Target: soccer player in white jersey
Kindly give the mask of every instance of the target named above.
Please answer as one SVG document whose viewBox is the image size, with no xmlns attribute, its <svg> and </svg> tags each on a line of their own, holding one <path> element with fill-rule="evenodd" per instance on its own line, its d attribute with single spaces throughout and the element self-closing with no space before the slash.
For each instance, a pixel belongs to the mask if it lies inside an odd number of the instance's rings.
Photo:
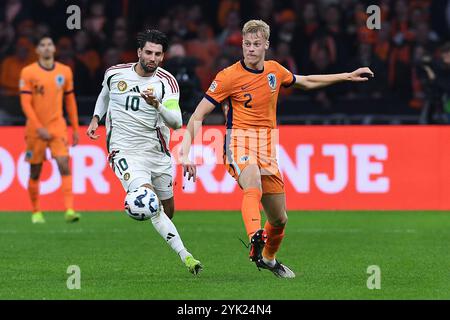
<svg viewBox="0 0 450 320">
<path fill-rule="evenodd" d="M 106 114 L 107 141 L 108 157 L 111 166 L 126 192 L 130 192 L 142 186 L 148 187 L 155 192 L 162 204 L 162 211 L 151 219 L 153 226 L 179 256 L 191 272 L 195 275 L 202 270 L 202 265 L 185 248 L 177 230 L 171 219 L 174 213 L 174 202 L 172 180 L 172 162 L 168 147 L 170 136 L 170 128 L 177 129 L 182 126 L 182 118 L 179 103 L 179 87 L 177 81 L 170 73 L 159 66 L 163 59 L 168 46 L 168 40 L 164 33 L 156 30 L 147 30 L 138 34 L 138 62 L 113 66 L 106 71 L 103 83 L 103 87 L 98 97 L 92 119 L 86 134 L 95 141 L 99 136 L 95 133 L 100 120 Z"/>
</svg>

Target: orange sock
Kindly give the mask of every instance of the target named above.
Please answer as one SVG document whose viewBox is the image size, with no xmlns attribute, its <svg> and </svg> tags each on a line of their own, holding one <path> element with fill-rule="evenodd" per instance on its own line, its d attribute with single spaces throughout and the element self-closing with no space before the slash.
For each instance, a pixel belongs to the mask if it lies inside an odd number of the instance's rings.
<svg viewBox="0 0 450 320">
<path fill-rule="evenodd" d="M 28 184 L 28 190 L 32 206 L 32 212 L 34 213 L 40 211 L 39 194 L 39 180 L 34 180 L 30 178 Z"/>
<path fill-rule="evenodd" d="M 64 200 L 64 204 L 66 209 L 73 209 L 73 203 L 72 184 L 72 178 L 71 174 L 66 176 L 62 176 L 62 188 Z"/>
<path fill-rule="evenodd" d="M 257 230 L 261 229 L 261 216 L 259 208 L 260 200 L 261 202 L 262 192 L 257 188 L 250 188 L 245 190 L 244 191 L 244 195 L 242 203 L 241 211 L 247 234 L 250 238 Z"/>
<path fill-rule="evenodd" d="M 267 220 L 264 227 L 265 231 L 266 230 L 268 237 L 267 243 L 265 245 L 262 254 L 264 258 L 271 260 L 275 259 L 275 255 L 277 251 L 278 251 L 284 236 L 284 232 L 285 226 L 276 227 L 271 225 Z"/>
</svg>

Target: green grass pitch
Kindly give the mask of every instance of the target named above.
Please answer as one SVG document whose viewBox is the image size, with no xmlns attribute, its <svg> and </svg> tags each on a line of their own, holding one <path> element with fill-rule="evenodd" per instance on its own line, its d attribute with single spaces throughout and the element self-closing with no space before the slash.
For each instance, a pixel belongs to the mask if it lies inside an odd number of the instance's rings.
<svg viewBox="0 0 450 320">
<path fill-rule="evenodd" d="M 450 299 L 450 212 L 289 212 L 289 220 L 285 238 L 278 257 L 296 272 L 297 276 L 294 280 L 278 279 L 266 270 L 259 271 L 248 259 L 248 251 L 237 238 L 246 238 L 240 212 L 180 212 L 176 213 L 174 221 L 187 247 L 204 265 L 204 270 L 197 278 L 190 274 L 176 255 L 153 228 L 150 221 L 136 222 L 121 212 L 107 213 L 84 212 L 80 223 L 65 224 L 62 213 L 46 213 L 46 225 L 32 225 L 29 213 L 0 213 L 0 299 L 306 299 Z M 81 290 L 69 290 L 66 286 L 68 265 L 78 265 L 81 270 Z M 367 285 L 368 275 L 367 268 L 372 265 L 380 266 L 381 273 L 381 289 L 368 290 Z"/>
</svg>

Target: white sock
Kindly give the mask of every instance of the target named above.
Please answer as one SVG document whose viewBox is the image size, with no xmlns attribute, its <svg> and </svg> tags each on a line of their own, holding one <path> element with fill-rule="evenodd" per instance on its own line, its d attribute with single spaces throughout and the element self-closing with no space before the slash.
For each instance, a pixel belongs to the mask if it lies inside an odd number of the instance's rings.
<svg viewBox="0 0 450 320">
<path fill-rule="evenodd" d="M 183 262 L 183 264 L 187 256 L 191 256 L 191 254 L 187 251 L 175 226 L 165 213 L 161 205 L 161 210 L 159 214 L 151 218 L 152 223 L 154 227 L 163 238 L 168 244 L 180 257 Z"/>
<path fill-rule="evenodd" d="M 183 249 L 178 253 L 180 257 L 183 262 L 184 263 L 187 257 L 192 256 L 186 249 Z"/>
<path fill-rule="evenodd" d="M 265 258 L 264 256 L 263 258 L 263 262 L 269 266 L 270 267 L 276 266 L 275 265 L 275 259 L 270 260 Z"/>
</svg>

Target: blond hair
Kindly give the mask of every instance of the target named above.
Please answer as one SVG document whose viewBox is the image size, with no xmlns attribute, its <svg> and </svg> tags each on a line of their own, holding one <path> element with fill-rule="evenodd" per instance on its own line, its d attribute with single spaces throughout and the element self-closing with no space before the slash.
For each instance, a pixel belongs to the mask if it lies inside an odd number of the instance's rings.
<svg viewBox="0 0 450 320">
<path fill-rule="evenodd" d="M 244 35 L 248 33 L 256 33 L 260 32 L 265 39 L 268 40 L 270 36 L 270 29 L 269 25 L 262 20 L 251 20 L 247 22 L 243 25 L 242 31 L 242 35 Z"/>
</svg>

